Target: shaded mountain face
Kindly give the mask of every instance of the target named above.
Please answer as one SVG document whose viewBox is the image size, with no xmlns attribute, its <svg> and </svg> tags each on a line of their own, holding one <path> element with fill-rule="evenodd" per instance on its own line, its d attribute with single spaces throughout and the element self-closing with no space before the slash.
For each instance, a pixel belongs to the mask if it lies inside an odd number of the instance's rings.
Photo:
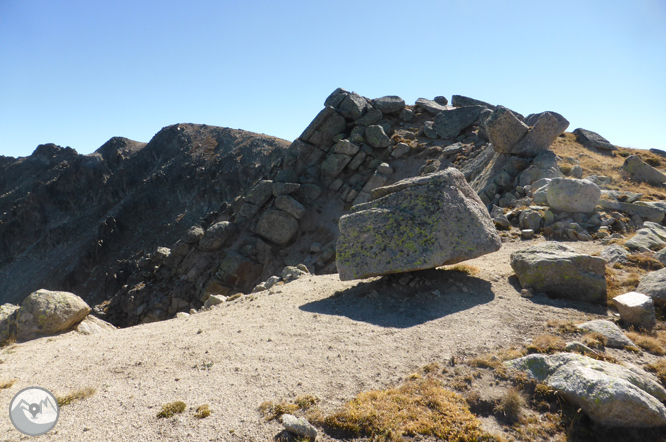
<svg viewBox="0 0 666 442">
<path fill-rule="evenodd" d="M 245 189 L 271 170 L 272 165 L 290 143 L 276 138 L 233 129 L 187 124 L 164 127 L 148 144 L 117 137 L 111 139 L 93 154 L 80 156 L 74 149 L 48 144 L 40 145 L 31 156 L 19 158 L 0 157 L 0 303 L 18 303 L 30 293 L 41 288 L 70 291 L 79 295 L 92 305 L 112 297 L 136 268 L 136 258 L 161 245 L 171 245 L 192 225 L 207 217 L 214 219 Z"/>
</svg>

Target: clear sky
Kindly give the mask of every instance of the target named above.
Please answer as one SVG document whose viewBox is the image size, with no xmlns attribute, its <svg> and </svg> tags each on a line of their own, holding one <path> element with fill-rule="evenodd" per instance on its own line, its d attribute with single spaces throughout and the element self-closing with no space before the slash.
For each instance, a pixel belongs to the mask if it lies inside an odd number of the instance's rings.
<svg viewBox="0 0 666 442">
<path fill-rule="evenodd" d="M 410 105 L 419 97 L 465 95 L 508 107 L 524 114 L 548 110 L 559 112 L 571 122 L 570 131 L 580 126 L 598 132 L 615 144 L 628 147 L 666 149 L 666 0 L 615 1 L 541 0 L 308 1 L 50 0 L 0 0 L 0 155 L 27 156 L 40 144 L 51 142 L 88 154 L 115 135 L 146 142 L 164 126 L 177 123 L 199 123 L 243 129 L 294 140 L 314 117 L 330 92 L 339 86 L 370 98 L 398 94 Z"/>
</svg>

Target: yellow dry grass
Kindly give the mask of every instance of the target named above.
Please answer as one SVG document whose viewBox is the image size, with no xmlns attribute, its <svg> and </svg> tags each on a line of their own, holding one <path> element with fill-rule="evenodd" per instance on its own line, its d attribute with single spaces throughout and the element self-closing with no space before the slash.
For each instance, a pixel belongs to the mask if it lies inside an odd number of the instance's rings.
<svg viewBox="0 0 666 442">
<path fill-rule="evenodd" d="M 641 333 L 633 331 L 629 331 L 624 334 L 641 348 L 650 353 L 658 356 L 662 356 L 666 355 L 666 331 L 658 331 L 651 333 Z"/>
<path fill-rule="evenodd" d="M 469 410 L 467 403 L 460 395 L 443 388 L 441 382 L 435 379 L 429 378 L 408 381 L 397 388 L 385 390 L 362 392 L 354 399 L 346 403 L 340 411 L 323 418 L 321 424 L 331 429 L 353 435 L 356 437 L 367 436 L 376 441 L 404 441 L 403 436 L 428 436 L 450 441 L 491 441 L 496 439 L 482 430 L 480 422 Z"/>
<path fill-rule="evenodd" d="M 576 141 L 576 137 L 571 133 L 566 133 L 556 139 L 551 148 L 560 158 L 569 157 L 576 159 L 583 170 L 583 176 L 596 175 L 608 176 L 612 178 L 612 183 L 606 187 L 611 190 L 621 190 L 644 194 L 643 200 L 661 200 L 666 199 L 666 190 L 644 183 L 638 183 L 628 180 L 626 174 L 618 168 L 624 163 L 626 157 L 630 155 L 636 155 L 649 164 L 662 170 L 666 165 L 666 160 L 646 150 L 619 148 L 615 156 L 601 154 L 586 148 Z M 572 165 L 560 161 L 559 165 L 565 169 Z"/>
<path fill-rule="evenodd" d="M 59 396 L 55 396 L 59 407 L 70 404 L 76 401 L 84 399 L 95 394 L 97 389 L 90 387 L 87 387 L 76 390 L 74 390 L 65 395 Z"/>
</svg>

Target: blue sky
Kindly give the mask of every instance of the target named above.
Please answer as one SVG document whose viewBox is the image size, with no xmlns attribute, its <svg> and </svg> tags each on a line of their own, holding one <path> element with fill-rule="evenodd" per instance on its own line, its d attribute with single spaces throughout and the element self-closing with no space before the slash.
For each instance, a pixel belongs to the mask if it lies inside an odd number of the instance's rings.
<svg viewBox="0 0 666 442">
<path fill-rule="evenodd" d="M 322 107 L 326 96 L 339 86 L 370 98 L 397 94 L 411 104 L 419 97 L 460 94 L 509 107 L 524 114 L 549 110 L 559 112 L 571 122 L 570 131 L 580 126 L 598 132 L 615 144 L 629 147 L 666 149 L 665 125 L 666 81 L 666 3 L 662 0 L 626 1 L 507 1 L 497 0 L 443 1 L 178 1 L 0 0 L 0 155 L 27 156 L 41 143 L 53 142 L 85 154 L 93 151 L 114 135 L 146 142 L 164 126 L 177 123 L 199 123 L 243 129 L 294 140 Z"/>
</svg>

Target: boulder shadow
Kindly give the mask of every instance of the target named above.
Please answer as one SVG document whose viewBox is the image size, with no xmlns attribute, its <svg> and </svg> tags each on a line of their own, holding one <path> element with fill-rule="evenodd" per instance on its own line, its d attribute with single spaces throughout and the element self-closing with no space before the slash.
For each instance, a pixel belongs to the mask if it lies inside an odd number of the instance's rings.
<svg viewBox="0 0 666 442">
<path fill-rule="evenodd" d="M 384 327 L 397 328 L 409 328 L 490 302 L 496 298 L 490 282 L 458 271 L 439 269 L 432 269 L 421 271 L 382 276 L 363 281 L 348 289 L 336 292 L 330 297 L 305 304 L 299 307 L 303 311 L 327 315 L 344 316 L 350 319 Z"/>
</svg>

